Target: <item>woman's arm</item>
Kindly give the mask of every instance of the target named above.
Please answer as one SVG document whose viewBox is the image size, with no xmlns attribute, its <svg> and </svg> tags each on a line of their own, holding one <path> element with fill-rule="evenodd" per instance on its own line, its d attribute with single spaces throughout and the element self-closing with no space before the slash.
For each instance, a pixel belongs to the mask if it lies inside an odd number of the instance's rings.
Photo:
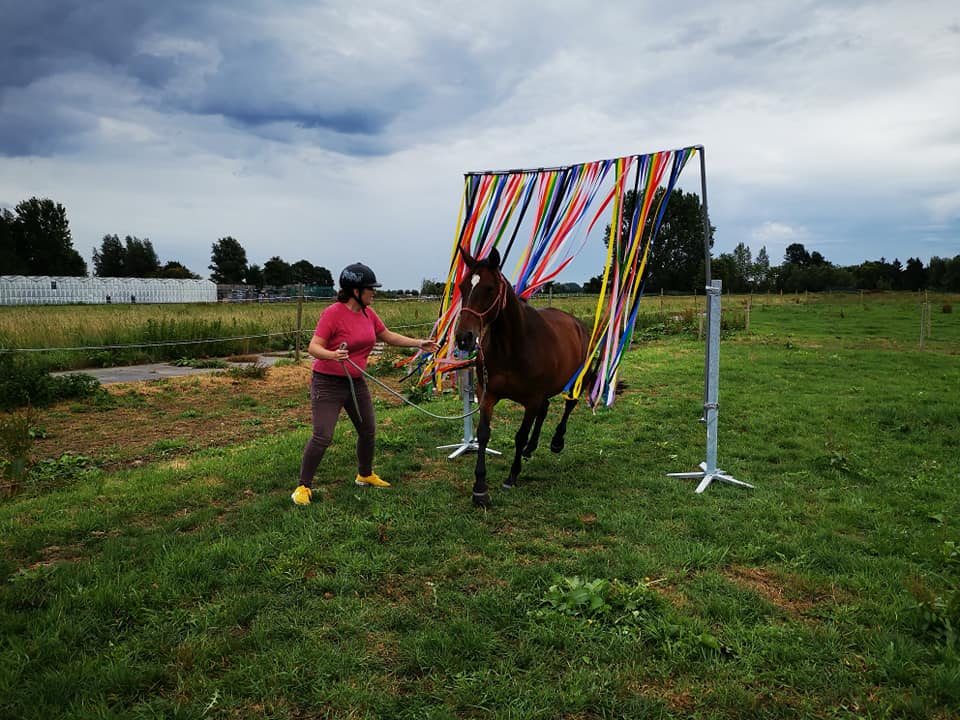
<svg viewBox="0 0 960 720">
<path fill-rule="evenodd" d="M 388 344 L 399 347 L 416 348 L 430 352 L 436 352 L 439 348 L 436 342 L 430 339 L 419 339 L 408 337 L 392 331 L 388 329 L 385 329 L 377 335 L 377 339 Z"/>
<path fill-rule="evenodd" d="M 327 340 L 318 336 L 314 335 L 311 340 L 307 350 L 308 354 L 317 359 L 322 360 L 332 360 L 340 362 L 345 362 L 348 358 L 349 354 L 346 348 L 341 349 L 339 348 L 331 350 L 326 347 Z"/>
</svg>

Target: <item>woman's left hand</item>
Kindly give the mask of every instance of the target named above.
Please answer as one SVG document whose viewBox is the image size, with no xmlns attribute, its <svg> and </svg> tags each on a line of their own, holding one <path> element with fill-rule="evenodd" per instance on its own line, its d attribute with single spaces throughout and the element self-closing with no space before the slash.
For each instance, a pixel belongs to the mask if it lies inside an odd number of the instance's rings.
<svg viewBox="0 0 960 720">
<path fill-rule="evenodd" d="M 421 350 L 433 353 L 437 352 L 440 346 L 434 341 L 430 339 L 423 339 L 418 341 L 419 347 Z"/>
</svg>

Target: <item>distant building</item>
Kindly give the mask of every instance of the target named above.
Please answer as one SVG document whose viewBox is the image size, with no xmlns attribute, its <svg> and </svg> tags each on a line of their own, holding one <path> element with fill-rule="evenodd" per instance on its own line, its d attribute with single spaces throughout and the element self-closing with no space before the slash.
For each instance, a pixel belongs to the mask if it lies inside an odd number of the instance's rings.
<svg viewBox="0 0 960 720">
<path fill-rule="evenodd" d="M 0 277 L 0 305 L 96 304 L 132 304 L 217 302 L 217 285 L 210 280 L 49 276 L 27 276 L 5 275 Z"/>
</svg>

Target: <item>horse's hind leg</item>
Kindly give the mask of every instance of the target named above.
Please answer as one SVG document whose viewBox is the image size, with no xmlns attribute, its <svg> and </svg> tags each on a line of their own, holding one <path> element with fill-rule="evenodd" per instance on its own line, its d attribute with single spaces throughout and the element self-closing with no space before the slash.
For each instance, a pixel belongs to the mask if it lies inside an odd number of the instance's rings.
<svg viewBox="0 0 960 720">
<path fill-rule="evenodd" d="M 551 441 L 550 448 L 552 452 L 557 453 L 561 452 L 564 448 L 565 444 L 565 435 L 568 418 L 579 400 L 576 399 L 566 399 L 563 415 Z"/>
<path fill-rule="evenodd" d="M 521 470 L 521 458 L 522 450 L 526 445 L 531 426 L 533 424 L 537 410 L 530 408 L 525 408 L 523 419 L 519 428 L 515 436 L 515 455 L 508 478 L 504 481 L 503 485 L 504 489 L 511 489 L 515 485 Z"/>
<path fill-rule="evenodd" d="M 549 398 L 545 398 L 534 421 L 532 433 L 522 452 L 523 457 L 529 459 L 537 448 L 542 427 L 549 408 Z"/>
</svg>

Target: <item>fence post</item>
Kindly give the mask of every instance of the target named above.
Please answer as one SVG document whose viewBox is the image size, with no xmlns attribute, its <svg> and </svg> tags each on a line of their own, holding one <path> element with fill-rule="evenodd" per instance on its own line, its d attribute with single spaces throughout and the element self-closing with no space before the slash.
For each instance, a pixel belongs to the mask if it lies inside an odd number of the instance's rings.
<svg viewBox="0 0 960 720">
<path fill-rule="evenodd" d="M 925 323 L 926 303 L 921 303 L 920 335 L 919 336 L 919 349 L 923 351 L 924 343 L 924 331 Z"/>
<path fill-rule="evenodd" d="M 299 365 L 300 361 L 302 318 L 303 292 L 303 284 L 299 282 L 298 287 L 297 322 L 296 327 L 295 356 L 295 362 Z"/>
</svg>

